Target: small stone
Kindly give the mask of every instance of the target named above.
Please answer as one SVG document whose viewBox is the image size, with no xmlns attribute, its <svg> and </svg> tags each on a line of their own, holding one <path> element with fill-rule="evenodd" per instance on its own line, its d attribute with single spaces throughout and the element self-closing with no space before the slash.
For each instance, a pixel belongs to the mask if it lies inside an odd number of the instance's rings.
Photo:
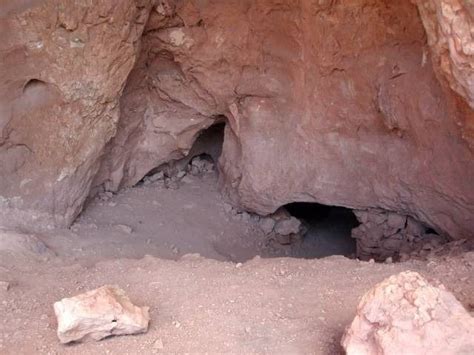
<svg viewBox="0 0 474 355">
<path fill-rule="evenodd" d="M 274 228 L 274 231 L 278 234 L 285 236 L 292 234 L 296 234 L 300 231 L 301 223 L 298 219 L 294 217 L 290 217 L 289 219 L 285 219 L 277 222 Z"/>
<path fill-rule="evenodd" d="M 375 262 L 376 261 L 372 258 L 367 262 L 370 264 L 374 264 Z"/>
<path fill-rule="evenodd" d="M 153 344 L 153 349 L 158 350 L 162 350 L 164 349 L 164 345 L 162 340 L 161 339 L 157 339 Z"/>
<path fill-rule="evenodd" d="M 393 258 L 392 257 L 388 257 L 385 261 L 386 264 L 392 264 L 393 262 Z"/>
<path fill-rule="evenodd" d="M 67 343 L 75 341 L 94 340 L 100 340 L 106 337 L 114 335 L 122 335 L 142 333 L 148 331 L 149 317 L 149 307 L 138 307 L 132 304 L 124 291 L 116 286 L 112 286 L 108 285 L 71 298 L 65 298 L 55 303 L 54 308 L 58 323 L 57 335 L 62 343 Z"/>
<path fill-rule="evenodd" d="M 164 178 L 164 174 L 163 171 L 161 171 L 148 177 L 148 181 L 153 182 L 154 182 L 165 179 Z"/>
<path fill-rule="evenodd" d="M 187 175 L 185 176 L 181 179 L 181 182 L 188 184 L 193 182 L 193 180 Z"/>
<path fill-rule="evenodd" d="M 259 228 L 267 235 L 273 232 L 274 228 L 276 223 L 275 220 L 269 217 L 265 217 L 265 218 L 260 219 L 259 224 Z"/>
<path fill-rule="evenodd" d="M 115 225 L 115 229 L 123 233 L 128 234 L 132 234 L 133 230 L 131 227 L 123 224 L 118 224 L 120 225 Z"/>
<path fill-rule="evenodd" d="M 187 175 L 188 174 L 184 171 L 180 171 L 179 173 L 178 171 L 177 177 L 180 179 Z"/>
<path fill-rule="evenodd" d="M 175 190 L 179 189 L 179 185 L 178 181 L 170 180 L 172 179 L 167 179 L 165 182 L 165 187 L 168 189 Z"/>
<path fill-rule="evenodd" d="M 117 206 L 117 203 L 115 202 L 109 202 L 108 205 L 109 207 L 113 207 Z"/>
<path fill-rule="evenodd" d="M 108 191 L 106 192 L 102 192 L 104 193 L 99 194 L 99 199 L 106 202 L 112 198 L 113 197 L 113 193 Z"/>
<path fill-rule="evenodd" d="M 407 220 L 406 216 L 404 216 L 394 213 L 390 213 L 388 214 L 387 223 L 391 228 L 400 229 L 404 228 Z"/>
</svg>

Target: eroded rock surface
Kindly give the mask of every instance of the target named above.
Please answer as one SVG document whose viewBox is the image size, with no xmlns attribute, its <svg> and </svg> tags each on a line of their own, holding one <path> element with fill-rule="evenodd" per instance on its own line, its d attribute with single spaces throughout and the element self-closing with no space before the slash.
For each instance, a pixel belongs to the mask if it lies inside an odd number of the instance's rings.
<svg viewBox="0 0 474 355">
<path fill-rule="evenodd" d="M 342 344 L 348 355 L 411 354 L 470 354 L 474 349 L 474 320 L 454 296 L 441 285 L 437 286 L 432 285 L 416 272 L 402 272 L 383 281 L 363 296 L 358 308 L 356 317 L 346 332 L 342 340 Z"/>
<path fill-rule="evenodd" d="M 6 0 L 0 4 L 0 31 L 2 35 L 0 46 L 0 153 L 0 226 L 23 226 L 33 229 L 46 226 L 67 226 L 80 211 L 99 166 L 99 158 L 107 141 L 115 135 L 119 113 L 118 100 L 129 73 L 134 65 L 137 52 L 137 44 L 148 16 L 152 0 L 110 0 L 94 2 L 49 0 L 43 1 L 22 1 Z"/>
<path fill-rule="evenodd" d="M 473 38 L 474 16 L 474 3 L 464 0 L 433 0 L 427 1 L 413 0 L 418 6 L 428 37 L 428 42 L 432 50 L 435 68 L 439 71 L 443 80 L 469 104 L 474 109 L 474 43 Z M 464 130 L 465 137 L 474 147 L 474 118 L 472 114 L 460 122 Z"/>
<path fill-rule="evenodd" d="M 219 165 L 222 189 L 235 206 L 263 215 L 272 213 L 285 204 L 298 201 L 315 202 L 358 209 L 377 208 L 410 216 L 453 238 L 471 238 L 474 228 L 474 158 L 469 146 L 469 126 L 473 113 L 460 96 L 438 81 L 425 35 L 426 27 L 435 61 L 442 55 L 433 43 L 431 27 L 449 23 L 451 30 L 443 32 L 444 41 L 461 33 L 463 39 L 447 57 L 454 65 L 451 87 L 468 101 L 470 42 L 465 30 L 470 23 L 470 6 L 453 0 L 419 2 L 424 28 L 416 6 L 410 1 L 357 0 L 349 2 L 252 0 L 206 1 L 105 1 L 93 6 L 52 0 L 3 12 L 1 22 L 9 40 L 2 44 L 2 73 L 7 73 L 1 89 L 0 191 L 3 223 L 32 225 L 31 220 L 43 220 L 56 225 L 68 224 L 79 211 L 92 185 L 114 191 L 121 187 L 132 186 L 159 165 L 187 155 L 200 131 L 225 118 L 227 123 L 223 151 Z M 436 12 L 441 3 L 454 4 L 455 20 L 450 22 Z M 140 56 L 130 75 L 123 96 L 122 89 L 138 52 Z M 146 24 L 140 50 L 137 43 Z"/>
<path fill-rule="evenodd" d="M 75 341 L 92 340 L 100 340 L 106 337 L 114 335 L 126 335 L 146 332 L 148 328 L 149 319 L 148 307 L 138 307 L 132 304 L 125 292 L 116 286 L 104 286 L 95 290 L 70 298 L 66 298 L 59 301 L 54 304 L 54 309 L 58 322 L 57 334 L 62 344 Z"/>
<path fill-rule="evenodd" d="M 138 182 L 147 171 L 166 160 L 185 155 L 198 130 L 205 128 L 217 116 L 224 115 L 228 121 L 220 164 L 222 189 L 234 205 L 261 214 L 268 214 L 285 204 L 297 201 L 316 202 L 359 209 L 378 208 L 412 216 L 442 233 L 458 238 L 471 237 L 474 229 L 474 191 L 470 183 L 474 177 L 474 158 L 457 123 L 466 121 L 472 113 L 450 90 L 440 85 L 433 70 L 422 23 L 416 7 L 409 1 L 392 2 L 359 0 L 351 3 L 333 2 L 252 1 L 202 2 L 191 0 L 157 7 L 148 24 L 139 66 L 132 76 L 121 106 L 137 108 L 125 114 L 118 135 L 109 148 L 113 152 L 105 162 L 98 183 L 105 182 L 112 189 Z"/>
</svg>

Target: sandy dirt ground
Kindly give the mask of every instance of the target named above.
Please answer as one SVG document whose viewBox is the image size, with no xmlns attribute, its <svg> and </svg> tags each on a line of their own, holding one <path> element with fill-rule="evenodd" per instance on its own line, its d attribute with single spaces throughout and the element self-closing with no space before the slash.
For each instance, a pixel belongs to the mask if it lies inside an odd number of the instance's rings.
<svg viewBox="0 0 474 355">
<path fill-rule="evenodd" d="M 130 354 L 185 353 L 340 354 L 342 350 L 339 343 L 345 327 L 352 321 L 359 298 L 375 284 L 390 275 L 406 270 L 417 271 L 432 280 L 439 280 L 472 312 L 474 308 L 474 253 L 393 264 L 376 264 L 335 256 L 319 259 L 307 259 L 291 257 L 304 255 L 298 246 L 276 246 L 259 230 L 256 217 L 232 213 L 217 192 L 214 176 L 186 177 L 178 190 L 167 189 L 159 183 L 129 189 L 104 201 L 94 199 L 70 230 L 58 230 L 37 235 L 54 253 L 33 255 L 12 251 L 0 251 L 0 280 L 10 284 L 9 290 L 0 290 L 0 354 Z M 151 320 L 149 332 L 140 335 L 115 337 L 98 342 L 61 345 L 56 336 L 56 321 L 52 306 L 55 301 L 99 287 L 105 284 L 116 284 L 125 290 L 136 305 L 151 307 Z"/>
</svg>

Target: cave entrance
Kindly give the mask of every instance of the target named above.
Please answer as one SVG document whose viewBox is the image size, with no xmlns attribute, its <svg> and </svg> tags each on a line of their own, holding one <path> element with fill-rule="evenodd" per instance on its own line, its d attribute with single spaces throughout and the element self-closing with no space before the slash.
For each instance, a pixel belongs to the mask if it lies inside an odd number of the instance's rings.
<svg viewBox="0 0 474 355">
<path fill-rule="evenodd" d="M 201 132 L 194 143 L 188 155 L 184 159 L 180 160 L 181 164 L 190 164 L 196 157 L 209 162 L 216 166 L 219 158 L 221 154 L 224 140 L 225 123 L 223 117 L 218 119 L 216 123 Z"/>
<path fill-rule="evenodd" d="M 164 180 L 166 186 L 174 186 L 188 174 L 197 175 L 214 172 L 218 173 L 217 164 L 222 151 L 224 139 L 225 123 L 222 119 L 218 119 L 216 123 L 199 133 L 188 154 L 183 158 L 171 161 L 153 169 L 140 181 L 140 184 L 150 184 L 160 180 Z"/>
<path fill-rule="evenodd" d="M 73 226 L 73 232 L 80 237 L 81 259 L 99 261 L 106 257 L 140 258 L 147 254 L 166 259 L 176 260 L 198 254 L 202 257 L 225 261 L 244 262 L 258 256 L 266 258 L 283 257 L 312 259 L 336 255 L 355 257 L 356 241 L 351 236 L 351 230 L 359 224 L 351 210 L 334 206 L 327 206 L 315 203 L 289 203 L 270 216 L 261 216 L 244 211 L 227 203 L 218 189 L 218 164 L 224 141 L 225 119 L 219 121 L 200 133 L 196 139 L 187 156 L 155 168 L 135 187 L 122 190 L 117 193 L 104 192 L 95 198 Z"/>
<path fill-rule="evenodd" d="M 298 202 L 289 204 L 284 207 L 291 215 L 302 221 L 306 232 L 301 236 L 301 240 L 293 247 L 292 256 L 303 258 L 321 258 L 334 255 L 341 255 L 352 258 L 356 258 L 356 240 L 351 237 L 351 233 L 352 229 L 358 226 L 359 222 L 351 209 L 314 203 L 302 203 Z"/>
</svg>

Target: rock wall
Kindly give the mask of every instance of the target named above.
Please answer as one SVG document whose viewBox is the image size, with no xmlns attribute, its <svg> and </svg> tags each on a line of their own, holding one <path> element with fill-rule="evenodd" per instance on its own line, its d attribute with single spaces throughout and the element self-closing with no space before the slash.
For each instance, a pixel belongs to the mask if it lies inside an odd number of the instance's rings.
<svg viewBox="0 0 474 355">
<path fill-rule="evenodd" d="M 0 4 L 0 32 L 2 36 L 0 49 L 0 225 L 31 228 L 68 225 L 80 211 L 98 169 L 101 155 L 106 142 L 115 135 L 119 115 L 118 100 L 129 73 L 134 65 L 142 30 L 147 21 L 151 6 L 151 0 L 106 0 L 92 3 L 80 0 L 70 1 L 51 0 L 37 1 L 24 1 L 6 0 Z"/>
<path fill-rule="evenodd" d="M 427 1 L 413 0 L 418 6 L 421 17 L 428 36 L 428 41 L 433 53 L 433 62 L 442 82 L 446 82 L 451 88 L 466 100 L 470 107 L 474 109 L 474 46 L 472 33 L 474 26 L 474 5 L 471 1 L 463 0 L 433 0 Z M 464 137 L 474 146 L 474 119 L 472 114 L 458 122 L 463 128 Z"/>
<path fill-rule="evenodd" d="M 162 1 L 152 12 L 142 40 L 142 47 L 137 65 L 131 73 L 120 103 L 121 115 L 117 134 L 107 147 L 102 166 L 94 185 L 103 185 L 108 190 L 116 191 L 121 187 L 135 185 L 152 169 L 172 160 L 178 160 L 188 154 L 199 133 L 219 119 L 219 114 L 222 110 L 217 108 L 213 97 L 204 90 L 199 82 L 186 72 L 175 60 L 173 51 L 175 44 L 182 40 L 181 28 L 185 26 L 182 20 L 174 14 L 174 6 Z"/>
<path fill-rule="evenodd" d="M 186 153 L 197 132 L 210 124 L 216 115 L 225 115 L 228 121 L 223 154 L 220 161 L 222 190 L 234 204 L 260 214 L 268 214 L 285 204 L 297 201 L 316 202 L 359 209 L 376 208 L 412 216 L 441 232 L 457 237 L 471 237 L 474 224 L 474 190 L 470 182 L 474 175 L 473 156 L 457 124 L 472 118 L 472 111 L 448 89 L 440 85 L 434 72 L 423 26 L 416 7 L 408 1 L 395 2 L 358 0 L 347 3 L 303 1 L 210 1 L 190 1 L 162 2 L 151 17 L 144 39 L 141 64 L 136 70 L 121 102 L 125 112 L 122 131 L 109 148 L 117 153 L 108 160 L 98 182 L 107 181 L 112 189 L 134 184 L 148 171 L 160 163 Z"/>
<path fill-rule="evenodd" d="M 33 216 L 40 212 L 57 224 L 68 224 L 80 209 L 92 182 L 111 191 L 134 184 L 157 165 L 185 156 L 199 133 L 225 115 L 227 123 L 223 152 L 220 162 L 222 192 L 237 206 L 264 215 L 287 203 L 301 201 L 338 205 L 360 210 L 375 209 L 392 211 L 412 217 L 455 238 L 471 237 L 474 229 L 474 158 L 469 146 L 469 126 L 473 119 L 466 74 L 448 76 L 437 63 L 440 57 L 457 58 L 452 51 L 448 57 L 433 44 L 430 23 L 442 27 L 442 18 L 432 16 L 443 1 L 419 2 L 422 19 L 412 1 L 356 0 L 349 2 L 302 0 L 206 0 L 160 0 L 154 5 L 145 29 L 139 56 L 120 101 L 121 116 L 118 122 L 118 98 L 138 52 L 137 42 L 150 11 L 152 1 L 103 1 L 100 6 L 88 7 L 78 0 L 68 3 L 50 0 L 13 16 L 11 11 L 0 20 L 12 38 L 1 55 L 10 54 L 40 35 L 41 48 L 27 49 L 27 59 L 6 61 L 0 72 L 13 76 L 0 85 L 2 104 L 1 164 L 10 164 L 0 185 L 6 212 L 15 207 Z M 8 109 L 18 100 L 31 100 L 41 94 L 41 111 L 36 107 L 24 114 Z M 463 52 L 471 45 L 466 39 Z M 456 32 L 446 32 L 447 39 Z"/>
</svg>

